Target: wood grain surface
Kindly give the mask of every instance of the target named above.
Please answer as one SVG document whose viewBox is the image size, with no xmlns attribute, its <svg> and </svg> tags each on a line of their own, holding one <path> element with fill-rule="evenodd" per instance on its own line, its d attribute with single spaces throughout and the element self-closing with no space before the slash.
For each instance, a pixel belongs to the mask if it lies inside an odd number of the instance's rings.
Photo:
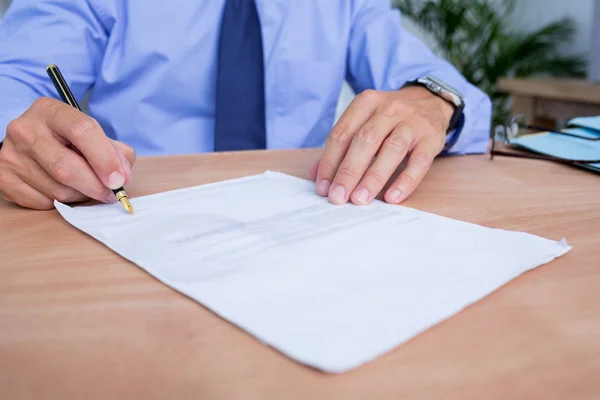
<svg viewBox="0 0 600 400">
<path fill-rule="evenodd" d="M 557 240 L 565 237 L 573 250 L 557 260 L 526 273 L 484 299 L 379 358 L 346 374 L 328 375 L 296 363 L 163 284 L 64 221 L 55 210 L 45 212 L 26 210 L 0 201 L 0 399 L 434 399 L 600 399 L 600 175 L 544 161 L 497 157 L 492 161 L 481 155 L 437 159 L 420 188 L 404 205 L 491 227 L 525 231 Z M 274 170 L 304 177 L 321 153 L 317 150 L 291 150 L 263 153 L 216 154 L 139 159 L 134 171 L 134 182 L 126 188 L 132 197 Z"/>
<path fill-rule="evenodd" d="M 591 104 L 600 104 L 600 83 L 592 81 L 580 79 L 560 78 L 500 78 L 498 81 L 498 86 L 501 91 L 509 92 L 520 95 L 554 99 L 567 100 Z"/>
</svg>

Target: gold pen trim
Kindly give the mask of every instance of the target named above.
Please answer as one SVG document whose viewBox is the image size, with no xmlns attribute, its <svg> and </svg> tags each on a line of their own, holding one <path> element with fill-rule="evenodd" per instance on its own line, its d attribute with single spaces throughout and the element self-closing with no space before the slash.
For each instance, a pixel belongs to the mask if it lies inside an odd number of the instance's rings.
<svg viewBox="0 0 600 400">
<path fill-rule="evenodd" d="M 125 209 L 131 214 L 133 214 L 133 208 L 130 203 L 127 195 L 125 191 L 121 190 L 115 194 L 116 197 L 119 201 L 123 207 Z"/>
</svg>

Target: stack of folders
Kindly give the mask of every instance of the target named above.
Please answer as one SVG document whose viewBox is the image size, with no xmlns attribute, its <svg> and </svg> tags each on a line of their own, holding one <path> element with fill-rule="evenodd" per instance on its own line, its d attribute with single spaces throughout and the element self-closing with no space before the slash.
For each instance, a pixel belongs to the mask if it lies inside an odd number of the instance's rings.
<svg viewBox="0 0 600 400">
<path fill-rule="evenodd" d="M 593 117 L 578 117 L 567 121 L 567 127 L 560 131 L 572 134 L 568 136 L 559 133 L 549 132 L 542 132 L 531 134 L 527 134 L 510 140 L 510 144 L 531 151 L 553 157 L 571 160 L 589 161 L 600 160 L 600 116 Z M 600 173 L 600 163 L 573 163 L 576 165 Z M 598 140 L 587 140 L 584 138 L 598 138 Z"/>
</svg>

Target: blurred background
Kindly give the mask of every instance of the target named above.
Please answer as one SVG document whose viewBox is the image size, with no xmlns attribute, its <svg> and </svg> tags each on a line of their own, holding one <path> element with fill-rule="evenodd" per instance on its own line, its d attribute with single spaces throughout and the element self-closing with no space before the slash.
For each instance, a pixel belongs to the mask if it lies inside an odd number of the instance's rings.
<svg viewBox="0 0 600 400">
<path fill-rule="evenodd" d="M 491 96 L 494 104 L 494 125 L 504 120 L 511 110 L 511 94 L 498 90 L 497 81 L 502 78 L 523 78 L 544 76 L 557 77 L 572 77 L 578 79 L 600 81 L 600 0 L 390 0 L 392 5 L 403 12 L 402 23 L 411 31 L 421 38 L 437 53 L 450 61 L 471 81 Z M 336 120 L 355 96 L 346 84 L 340 95 Z M 0 17 L 10 4 L 11 0 L 0 0 Z"/>
</svg>

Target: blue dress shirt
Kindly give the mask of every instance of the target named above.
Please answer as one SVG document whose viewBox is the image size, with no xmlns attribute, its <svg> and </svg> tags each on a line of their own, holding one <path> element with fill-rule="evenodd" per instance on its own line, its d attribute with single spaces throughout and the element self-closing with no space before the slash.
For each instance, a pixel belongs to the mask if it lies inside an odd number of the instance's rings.
<svg viewBox="0 0 600 400">
<path fill-rule="evenodd" d="M 215 150 L 213 136 L 215 104 L 216 55 L 223 0 L 178 1 L 168 0 L 139 1 L 135 0 L 14 0 L 0 24 L 0 140 L 4 137 L 7 124 L 31 105 L 40 96 L 58 97 L 44 69 L 52 62 L 60 67 L 76 98 L 80 99 L 89 91 L 88 110 L 109 136 L 133 146 L 139 156 L 208 152 Z M 342 84 L 346 80 L 356 93 L 366 89 L 397 90 L 406 82 L 427 74 L 435 75 L 464 94 L 466 105 L 462 127 L 449 136 L 446 154 L 482 153 L 487 149 L 491 119 L 491 102 L 484 93 L 472 85 L 449 63 L 437 57 L 401 25 L 399 12 L 391 8 L 389 0 L 256 0 L 264 44 L 267 149 L 321 147 L 331 129 Z"/>
</svg>

